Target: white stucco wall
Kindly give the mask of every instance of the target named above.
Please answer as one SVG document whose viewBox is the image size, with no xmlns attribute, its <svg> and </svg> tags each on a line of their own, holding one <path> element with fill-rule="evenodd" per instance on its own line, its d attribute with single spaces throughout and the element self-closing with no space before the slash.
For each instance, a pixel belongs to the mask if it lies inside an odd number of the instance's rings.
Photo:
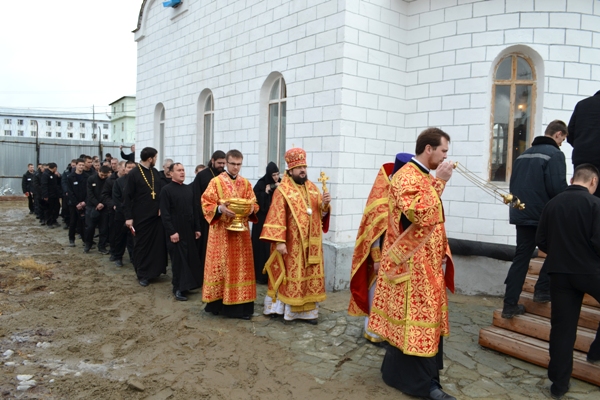
<svg viewBox="0 0 600 400">
<path fill-rule="evenodd" d="M 287 147 L 302 146 L 309 152 L 309 177 L 315 181 L 321 169 L 330 176 L 334 215 L 327 241 L 352 247 L 368 191 L 381 164 L 392 160 L 397 151 L 413 152 L 416 135 L 427 126 L 438 126 L 453 136 L 449 156 L 484 178 L 488 175 L 492 73 L 496 61 L 509 51 L 524 53 L 534 61 L 538 78 L 534 135 L 541 135 L 548 122 L 558 118 L 568 122 L 575 103 L 600 89 L 600 2 L 595 0 L 417 0 L 409 3 L 401 0 L 293 0 L 203 1 L 185 2 L 177 9 L 164 9 L 159 1 L 147 0 L 141 29 L 134 33 L 138 44 L 137 147 L 154 145 L 154 110 L 160 102 L 166 109 L 165 155 L 186 164 L 189 176 L 197 163 L 203 162 L 197 136 L 198 102 L 202 90 L 211 89 L 215 100 L 215 149 L 239 148 L 245 156 L 242 174 L 254 182 L 264 174 L 266 134 L 261 126 L 261 90 L 270 73 L 280 72 L 288 84 Z M 449 237 L 514 245 L 514 230 L 508 223 L 508 208 L 455 174 L 443 195 Z M 562 148 L 569 159 L 570 147 L 565 143 Z"/>
</svg>

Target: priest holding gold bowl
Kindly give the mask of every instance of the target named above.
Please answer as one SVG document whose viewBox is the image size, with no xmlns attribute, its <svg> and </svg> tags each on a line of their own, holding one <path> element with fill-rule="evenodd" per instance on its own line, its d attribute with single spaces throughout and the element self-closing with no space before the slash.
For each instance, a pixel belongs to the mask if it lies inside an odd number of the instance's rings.
<svg viewBox="0 0 600 400">
<path fill-rule="evenodd" d="M 211 180 L 201 199 L 204 216 L 210 225 L 205 263 L 205 271 L 202 295 L 202 300 L 207 303 L 205 311 L 217 315 L 222 315 L 232 318 L 250 319 L 254 311 L 254 301 L 256 297 L 256 287 L 251 239 L 247 221 L 257 222 L 256 214 L 259 208 L 250 182 L 239 175 L 243 160 L 243 154 L 237 150 L 230 150 L 225 157 L 227 170 Z"/>
</svg>

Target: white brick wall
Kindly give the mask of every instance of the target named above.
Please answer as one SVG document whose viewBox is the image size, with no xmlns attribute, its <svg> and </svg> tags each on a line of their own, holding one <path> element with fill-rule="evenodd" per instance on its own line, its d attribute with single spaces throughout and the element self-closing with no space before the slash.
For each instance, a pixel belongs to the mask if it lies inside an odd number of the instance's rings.
<svg viewBox="0 0 600 400">
<path fill-rule="evenodd" d="M 167 113 L 165 152 L 185 162 L 188 170 L 201 161 L 196 154 L 196 125 L 198 96 L 203 89 L 211 89 L 215 99 L 215 147 L 226 150 L 237 146 L 246 154 L 243 175 L 254 181 L 264 173 L 265 132 L 261 127 L 260 91 L 268 75 L 276 70 L 286 79 L 288 92 L 287 147 L 301 146 L 309 151 L 309 177 L 314 180 L 321 168 L 329 173 L 335 213 L 327 239 L 337 243 L 353 242 L 369 188 L 381 164 L 392 161 L 397 151 L 413 152 L 416 135 L 429 125 L 439 126 L 453 136 L 449 155 L 486 179 L 489 159 L 492 72 L 497 61 L 511 50 L 523 53 L 534 61 L 538 78 L 534 135 L 541 135 L 547 123 L 556 118 L 568 119 L 576 102 L 600 89 L 600 1 L 591 0 L 418 0 L 412 2 L 381 0 L 314 0 L 308 1 L 258 0 L 250 2 L 205 0 L 186 3 L 180 11 L 163 9 L 159 1 L 147 1 L 141 30 L 136 33 L 138 56 L 137 130 L 139 147 L 154 144 L 154 110 L 158 103 L 164 104 Z M 514 244 L 514 228 L 507 223 L 508 208 L 455 173 L 444 194 L 448 233 L 450 237 Z M 570 158 L 569 145 L 562 148 Z"/>
</svg>

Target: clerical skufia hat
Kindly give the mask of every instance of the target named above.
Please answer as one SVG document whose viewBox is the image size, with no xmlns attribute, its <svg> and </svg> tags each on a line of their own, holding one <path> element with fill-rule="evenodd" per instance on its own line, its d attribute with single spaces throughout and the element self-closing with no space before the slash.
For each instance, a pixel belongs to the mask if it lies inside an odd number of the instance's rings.
<svg viewBox="0 0 600 400">
<path fill-rule="evenodd" d="M 292 148 L 286 152 L 285 156 L 285 160 L 287 164 L 287 170 L 291 170 L 296 167 L 307 166 L 306 157 L 306 153 L 303 149 L 299 148 Z"/>
</svg>

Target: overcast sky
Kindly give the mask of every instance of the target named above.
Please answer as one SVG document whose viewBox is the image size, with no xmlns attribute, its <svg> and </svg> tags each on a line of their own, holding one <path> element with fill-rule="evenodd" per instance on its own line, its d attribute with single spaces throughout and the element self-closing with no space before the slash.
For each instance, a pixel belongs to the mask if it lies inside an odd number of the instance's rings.
<svg viewBox="0 0 600 400">
<path fill-rule="evenodd" d="M 136 28 L 139 11 L 142 0 L 29 0 L 25 1 L 9 0 L 0 0 L 0 13 L 3 17 L 0 26 L 0 107 L 65 109 L 82 111 L 95 105 L 97 109 L 108 110 L 108 104 L 125 95 L 135 95 L 136 85 L 136 46 L 132 31 Z"/>
</svg>

